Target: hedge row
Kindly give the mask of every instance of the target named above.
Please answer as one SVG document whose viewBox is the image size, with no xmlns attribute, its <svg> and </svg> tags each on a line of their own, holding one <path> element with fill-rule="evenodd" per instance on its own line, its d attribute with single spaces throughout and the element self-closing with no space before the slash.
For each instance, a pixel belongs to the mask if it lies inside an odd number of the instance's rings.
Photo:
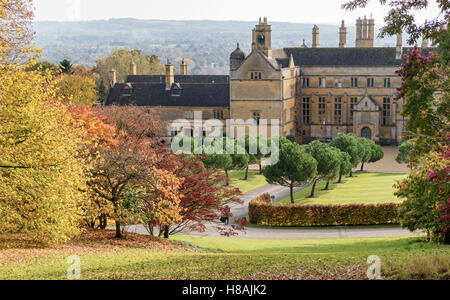
<svg viewBox="0 0 450 300">
<path fill-rule="evenodd" d="M 251 201 L 249 205 L 249 211 L 250 223 L 258 225 L 278 227 L 303 227 L 326 226 L 366 225 L 399 224 L 398 210 L 401 204 L 390 203 L 386 204 L 372 205 L 359 204 L 351 205 L 287 205 L 275 206 L 271 204 L 270 195 L 266 194 L 259 197 Z"/>
</svg>

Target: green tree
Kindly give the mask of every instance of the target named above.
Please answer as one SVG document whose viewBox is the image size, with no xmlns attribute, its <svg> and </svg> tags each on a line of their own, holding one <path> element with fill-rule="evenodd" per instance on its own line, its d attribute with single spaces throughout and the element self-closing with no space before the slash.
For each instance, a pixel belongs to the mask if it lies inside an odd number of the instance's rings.
<svg viewBox="0 0 450 300">
<path fill-rule="evenodd" d="M 402 143 L 399 147 L 399 153 L 396 158 L 396 161 L 400 164 L 411 164 L 412 162 L 411 157 L 412 159 L 412 152 L 415 146 L 415 143 L 411 141 L 409 141 Z"/>
<path fill-rule="evenodd" d="M 284 138 L 280 138 L 279 160 L 276 164 L 267 166 L 264 168 L 263 173 L 267 180 L 271 184 L 277 184 L 290 188 L 290 193 L 291 203 L 295 204 L 294 197 L 294 187 L 298 187 L 310 182 L 317 176 L 317 162 L 303 147 Z"/>
<path fill-rule="evenodd" d="M 37 71 L 41 72 L 42 75 L 44 75 L 48 72 L 50 72 L 52 74 L 58 74 L 60 71 L 60 67 L 57 65 L 47 61 L 39 61 L 33 63 L 26 67 L 28 68 L 24 69 L 29 72 L 32 71 Z"/>
<path fill-rule="evenodd" d="M 353 134 L 346 134 L 340 133 L 331 143 L 330 145 L 337 148 L 342 151 L 350 155 L 352 167 L 356 168 L 362 160 L 363 152 L 361 145 L 358 142 L 358 138 Z M 350 173 L 350 177 L 354 176 L 352 170 Z"/>
<path fill-rule="evenodd" d="M 141 51 L 137 50 L 115 50 L 111 56 L 105 57 L 97 61 L 94 71 L 99 76 L 97 83 L 101 98 L 105 99 L 108 93 L 110 86 L 109 87 L 110 79 L 110 73 L 111 69 L 115 69 L 117 73 L 117 80 L 120 82 L 125 82 L 126 78 L 129 74 L 130 69 L 130 65 L 133 61 L 136 65 L 138 75 L 157 75 L 165 73 L 165 69 L 158 56 L 154 55 L 149 56 L 143 55 Z"/>
<path fill-rule="evenodd" d="M 342 180 L 343 176 L 349 175 L 352 170 L 353 164 L 352 166 L 351 160 L 351 156 L 347 153 L 339 150 L 340 152 L 340 164 L 339 175 L 339 179 L 338 183 L 342 183 Z"/>
<path fill-rule="evenodd" d="M 65 59 L 62 61 L 61 61 L 59 65 L 60 67 L 61 72 L 67 74 L 71 74 L 72 72 L 72 68 L 73 66 L 69 60 Z"/>
<path fill-rule="evenodd" d="M 316 186 L 318 182 L 324 179 L 328 181 L 329 179 L 331 180 L 336 173 L 337 168 L 339 168 L 340 164 L 340 158 L 338 154 L 334 151 L 326 144 L 322 143 L 318 141 L 314 141 L 305 147 L 307 153 L 309 153 L 317 162 L 317 175 L 313 182 L 310 198 L 314 198 L 315 194 Z"/>
<path fill-rule="evenodd" d="M 331 172 L 325 178 L 327 181 L 326 188 L 325 186 L 324 190 L 329 190 L 330 182 L 340 177 L 341 172 L 341 168 L 344 168 L 344 173 L 346 170 L 345 171 L 346 165 L 345 167 L 344 163 L 347 163 L 347 169 L 351 171 L 351 166 L 349 162 L 349 159 L 348 161 L 344 161 L 344 160 L 349 157 L 344 156 L 344 153 L 335 147 L 329 146 L 330 151 L 332 151 L 334 156 L 337 160 L 338 164 L 336 164 Z M 348 168 L 348 165 L 350 165 L 350 168 Z"/>
</svg>

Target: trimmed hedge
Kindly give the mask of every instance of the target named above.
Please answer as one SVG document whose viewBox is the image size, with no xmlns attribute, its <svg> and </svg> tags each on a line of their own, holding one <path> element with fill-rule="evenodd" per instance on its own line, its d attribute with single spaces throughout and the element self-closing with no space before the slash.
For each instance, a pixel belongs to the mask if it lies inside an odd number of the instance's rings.
<svg viewBox="0 0 450 300">
<path fill-rule="evenodd" d="M 258 225 L 278 227 L 303 227 L 326 226 L 368 225 L 399 224 L 399 220 L 398 211 L 401 204 L 392 203 L 375 205 L 356 204 L 352 205 L 287 205 L 275 206 L 271 204 L 270 195 L 266 194 L 251 201 L 249 205 L 249 213 L 250 223 Z"/>
</svg>

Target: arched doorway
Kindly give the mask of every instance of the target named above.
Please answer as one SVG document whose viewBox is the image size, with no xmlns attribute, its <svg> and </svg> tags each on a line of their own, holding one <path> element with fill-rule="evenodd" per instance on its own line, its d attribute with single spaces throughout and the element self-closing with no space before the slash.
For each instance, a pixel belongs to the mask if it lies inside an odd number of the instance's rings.
<svg viewBox="0 0 450 300">
<path fill-rule="evenodd" d="M 372 139 L 372 132 L 370 128 L 366 127 L 362 129 L 361 134 L 361 135 L 363 138 Z"/>
</svg>

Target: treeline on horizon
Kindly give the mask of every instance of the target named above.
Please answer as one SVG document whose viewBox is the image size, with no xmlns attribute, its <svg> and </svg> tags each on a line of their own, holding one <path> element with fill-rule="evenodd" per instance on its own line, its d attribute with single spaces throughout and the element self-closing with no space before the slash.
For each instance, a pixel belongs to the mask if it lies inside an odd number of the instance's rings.
<svg viewBox="0 0 450 300">
<path fill-rule="evenodd" d="M 229 70 L 229 55 L 236 47 L 238 41 L 245 52 L 249 53 L 251 46 L 251 31 L 257 22 L 229 21 L 176 21 L 154 20 L 119 19 L 110 20 L 71 22 L 59 22 L 47 21 L 34 23 L 34 29 L 36 33 L 35 42 L 36 46 L 43 50 L 41 59 L 56 63 L 66 58 L 76 65 L 94 66 L 97 60 L 110 54 L 117 49 L 139 49 L 146 55 L 156 55 L 164 62 L 168 57 L 172 60 L 183 57 L 192 61 L 188 71 L 192 74 L 227 74 Z M 311 46 L 311 31 L 313 24 L 270 22 L 273 27 L 273 48 L 292 47 L 301 46 L 304 38 L 307 45 Z M 320 41 L 321 47 L 337 47 L 339 38 L 338 31 L 340 24 L 332 25 L 320 25 Z M 353 48 L 355 37 L 355 24 L 346 24 L 348 31 L 348 46 Z M 395 45 L 395 38 L 377 39 L 376 43 L 378 47 Z"/>
</svg>

